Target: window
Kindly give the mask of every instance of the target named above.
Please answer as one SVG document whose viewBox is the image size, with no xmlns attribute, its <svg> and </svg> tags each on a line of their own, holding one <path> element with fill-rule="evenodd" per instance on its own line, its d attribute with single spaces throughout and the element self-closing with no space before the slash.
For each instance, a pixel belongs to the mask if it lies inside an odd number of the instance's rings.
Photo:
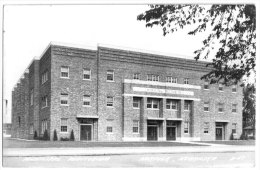
<svg viewBox="0 0 260 170">
<path fill-rule="evenodd" d="M 232 85 L 232 93 L 236 93 L 237 91 L 237 86 L 236 85 Z"/>
<path fill-rule="evenodd" d="M 42 108 L 44 108 L 48 106 L 48 101 L 47 96 L 43 96 L 42 99 Z"/>
<path fill-rule="evenodd" d="M 112 70 L 108 70 L 107 73 L 107 81 L 114 81 L 114 71 Z"/>
<path fill-rule="evenodd" d="M 61 69 L 61 78 L 69 78 L 69 67 L 67 66 L 62 66 Z"/>
<path fill-rule="evenodd" d="M 91 80 L 91 70 L 89 69 L 83 69 L 83 80 Z"/>
<path fill-rule="evenodd" d="M 41 77 L 41 81 L 43 85 L 48 79 L 48 71 L 44 71 L 46 72 L 42 73 Z"/>
<path fill-rule="evenodd" d="M 30 105 L 33 105 L 33 98 L 34 94 L 33 96 L 34 91 L 35 90 L 31 89 L 30 96 Z"/>
<path fill-rule="evenodd" d="M 189 133 L 189 122 L 184 122 L 184 133 Z"/>
<path fill-rule="evenodd" d="M 154 109 L 158 109 L 159 107 L 159 100 L 157 99 L 148 98 L 147 101 L 147 108 Z"/>
<path fill-rule="evenodd" d="M 178 101 L 170 99 L 167 99 L 166 102 L 166 109 L 177 110 L 178 110 Z"/>
<path fill-rule="evenodd" d="M 113 100 L 114 100 L 112 96 L 107 96 L 107 106 L 112 107 L 113 107 Z"/>
<path fill-rule="evenodd" d="M 68 94 L 64 93 L 61 93 L 60 99 L 61 105 L 68 105 Z"/>
<path fill-rule="evenodd" d="M 204 89 L 207 90 L 209 89 L 209 81 L 205 81 L 204 84 Z"/>
<path fill-rule="evenodd" d="M 171 83 L 177 83 L 177 78 L 174 78 L 170 76 L 167 76 L 166 78 L 166 82 Z"/>
<path fill-rule="evenodd" d="M 184 101 L 184 111 L 191 111 L 191 101 Z"/>
<path fill-rule="evenodd" d="M 204 122 L 204 133 L 209 133 L 209 122 Z"/>
<path fill-rule="evenodd" d="M 90 106 L 91 98 L 91 96 L 89 95 L 84 95 L 83 98 L 83 106 Z"/>
<path fill-rule="evenodd" d="M 177 83 L 177 78 L 173 78 L 172 83 L 176 83 L 175 84 Z"/>
<path fill-rule="evenodd" d="M 188 78 L 184 78 L 184 84 L 189 84 L 189 79 Z"/>
<path fill-rule="evenodd" d="M 204 102 L 204 111 L 207 112 L 209 111 L 209 102 Z"/>
<path fill-rule="evenodd" d="M 133 78 L 133 79 L 138 80 L 140 80 L 140 73 L 134 73 Z"/>
<path fill-rule="evenodd" d="M 67 132 L 68 128 L 67 130 L 67 120 L 69 119 L 65 118 L 61 118 L 61 132 Z"/>
<path fill-rule="evenodd" d="M 218 106 L 218 112 L 224 112 L 224 104 L 223 103 L 219 103 Z"/>
<path fill-rule="evenodd" d="M 141 102 L 140 98 L 136 97 L 133 97 L 133 108 L 140 108 L 140 100 Z"/>
<path fill-rule="evenodd" d="M 232 134 L 236 134 L 237 126 L 237 124 L 236 123 L 232 123 Z"/>
<path fill-rule="evenodd" d="M 223 84 L 221 82 L 219 85 L 219 91 L 223 91 Z"/>
<path fill-rule="evenodd" d="M 29 133 L 32 134 L 33 134 L 33 129 L 34 131 L 33 126 L 33 124 L 31 124 L 29 129 Z"/>
<path fill-rule="evenodd" d="M 159 76 L 158 75 L 148 74 L 147 77 L 147 81 L 159 81 Z"/>
<path fill-rule="evenodd" d="M 112 127 L 113 123 L 113 119 L 107 119 L 107 125 L 106 132 L 109 133 L 113 133 L 113 125 Z"/>
<path fill-rule="evenodd" d="M 139 121 L 137 120 L 133 120 L 133 133 L 139 133 Z"/>
<path fill-rule="evenodd" d="M 44 131 L 47 130 L 47 119 L 43 119 L 41 122 L 41 134 L 44 134 Z"/>
<path fill-rule="evenodd" d="M 236 113 L 237 111 L 237 104 L 232 104 L 232 113 Z"/>
</svg>

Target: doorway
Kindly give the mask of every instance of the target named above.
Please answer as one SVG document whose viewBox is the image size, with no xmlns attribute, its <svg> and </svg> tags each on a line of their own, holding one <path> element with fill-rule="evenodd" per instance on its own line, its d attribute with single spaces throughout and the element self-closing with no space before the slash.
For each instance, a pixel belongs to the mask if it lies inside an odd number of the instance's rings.
<svg viewBox="0 0 260 170">
<path fill-rule="evenodd" d="M 157 141 L 158 139 L 158 127 L 155 125 L 151 126 L 147 126 L 147 140 L 150 141 Z"/>
<path fill-rule="evenodd" d="M 172 140 L 176 140 L 176 127 L 167 127 L 167 131 L 166 140 L 170 140 L 168 141 Z"/>
<path fill-rule="evenodd" d="M 80 140 L 89 141 L 93 140 L 92 139 L 92 125 L 80 125 Z"/>
<path fill-rule="evenodd" d="M 216 140 L 223 140 L 223 127 L 216 127 Z"/>
</svg>

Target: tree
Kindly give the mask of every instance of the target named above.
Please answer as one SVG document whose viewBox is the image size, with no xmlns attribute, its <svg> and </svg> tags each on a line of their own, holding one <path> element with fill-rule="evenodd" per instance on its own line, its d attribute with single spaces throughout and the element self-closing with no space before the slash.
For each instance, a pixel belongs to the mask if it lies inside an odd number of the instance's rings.
<svg viewBox="0 0 260 170">
<path fill-rule="evenodd" d="M 75 139 L 73 130 L 72 129 L 70 136 L 70 141 L 74 141 Z"/>
<path fill-rule="evenodd" d="M 152 27 L 159 24 L 162 28 L 164 36 L 172 32 L 182 29 L 188 25 L 193 25 L 196 27 L 187 33 L 190 35 L 195 35 L 199 32 L 202 32 L 209 28 L 211 32 L 203 42 L 203 46 L 199 49 L 195 51 L 195 59 L 198 60 L 202 58 L 207 59 L 215 47 L 217 42 L 220 46 L 219 49 L 214 49 L 217 50 L 214 58 L 212 60 L 207 66 L 212 68 L 212 71 L 202 76 L 201 79 L 209 79 L 211 84 L 220 82 L 220 81 L 226 85 L 236 84 L 243 78 L 248 77 L 252 74 L 255 74 L 256 41 L 256 9 L 254 5 L 187 5 L 149 5 L 150 9 L 137 16 L 137 19 L 146 21 L 146 27 Z"/>
<path fill-rule="evenodd" d="M 49 140 L 49 137 L 48 132 L 49 131 L 45 130 L 43 136 L 43 140 Z"/>
<path fill-rule="evenodd" d="M 58 140 L 57 135 L 56 128 L 54 131 L 53 141 L 57 141 Z"/>
<path fill-rule="evenodd" d="M 38 135 L 37 136 L 37 131 L 35 129 L 34 134 L 34 139 L 37 139 Z"/>
<path fill-rule="evenodd" d="M 244 97 L 243 100 L 243 127 L 252 126 L 253 129 L 255 129 L 255 107 L 256 103 L 255 102 L 255 94 L 256 90 L 254 84 L 248 84 L 244 87 L 243 92 Z"/>
</svg>

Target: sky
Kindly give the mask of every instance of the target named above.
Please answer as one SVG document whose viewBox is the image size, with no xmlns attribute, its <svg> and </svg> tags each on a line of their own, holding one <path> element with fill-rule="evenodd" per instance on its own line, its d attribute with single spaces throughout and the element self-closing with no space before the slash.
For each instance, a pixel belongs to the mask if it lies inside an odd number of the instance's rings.
<svg viewBox="0 0 260 170">
<path fill-rule="evenodd" d="M 34 57 L 39 57 L 51 41 L 95 46 L 99 43 L 132 48 L 182 55 L 192 59 L 195 56 L 193 52 L 202 46 L 202 41 L 208 35 L 202 32 L 195 36 L 186 34 L 192 28 L 189 28 L 164 36 L 161 27 L 145 28 L 145 21 L 137 21 L 137 15 L 142 13 L 149 8 L 148 5 L 34 5 L 32 6 L 24 5 L 22 6 L 5 6 L 4 11 L 4 61 L 4 99 L 8 99 L 8 110 L 9 118 L 8 122 L 10 122 L 11 106 L 11 93 L 12 89 L 19 79 Z"/>
</svg>

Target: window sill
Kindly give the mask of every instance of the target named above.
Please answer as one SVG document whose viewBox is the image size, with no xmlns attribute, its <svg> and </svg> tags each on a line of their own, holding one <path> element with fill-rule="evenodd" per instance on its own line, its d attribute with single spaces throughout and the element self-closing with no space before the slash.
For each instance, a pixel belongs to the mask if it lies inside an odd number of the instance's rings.
<svg viewBox="0 0 260 170">
<path fill-rule="evenodd" d="M 138 132 L 133 132 L 133 134 L 137 135 L 141 134 L 139 132 L 137 133 Z"/>
<path fill-rule="evenodd" d="M 70 106 L 67 104 L 60 104 L 60 106 Z"/>
<path fill-rule="evenodd" d="M 93 81 L 90 79 L 82 79 L 85 81 Z"/>
<path fill-rule="evenodd" d="M 106 134 L 113 134 L 113 132 L 106 132 Z"/>
<path fill-rule="evenodd" d="M 138 110 L 141 108 L 137 108 L 133 107 L 133 109 Z"/>
<path fill-rule="evenodd" d="M 209 111 L 205 111 L 204 109 L 204 112 L 209 113 Z"/>
<path fill-rule="evenodd" d="M 168 111 L 175 111 L 175 112 L 179 110 L 171 109 L 165 109 Z"/>
<path fill-rule="evenodd" d="M 159 112 L 159 109 L 149 108 L 146 109 L 149 110 L 158 110 Z"/>
<path fill-rule="evenodd" d="M 81 107 L 84 107 L 89 108 L 93 106 L 88 105 L 84 105 Z"/>
<path fill-rule="evenodd" d="M 223 93 L 225 91 L 221 91 L 219 90 L 220 93 Z"/>
<path fill-rule="evenodd" d="M 208 91 L 211 89 L 204 89 L 202 90 Z"/>
<path fill-rule="evenodd" d="M 225 112 L 219 112 L 217 113 L 221 113 L 221 114 Z"/>
<path fill-rule="evenodd" d="M 107 106 L 107 108 L 114 108 L 114 106 Z"/>
<path fill-rule="evenodd" d="M 59 132 L 62 134 L 68 134 L 70 132 Z"/>
<path fill-rule="evenodd" d="M 232 114 L 237 114 L 237 112 L 232 112 Z"/>
<path fill-rule="evenodd" d="M 116 82 L 113 80 L 108 80 L 105 82 Z"/>
<path fill-rule="evenodd" d="M 59 77 L 62 79 L 71 79 L 68 77 Z"/>
<path fill-rule="evenodd" d="M 48 108 L 47 107 L 49 106 L 45 106 L 40 109 Z"/>
<path fill-rule="evenodd" d="M 202 133 L 205 135 L 210 135 L 210 133 Z"/>
</svg>

